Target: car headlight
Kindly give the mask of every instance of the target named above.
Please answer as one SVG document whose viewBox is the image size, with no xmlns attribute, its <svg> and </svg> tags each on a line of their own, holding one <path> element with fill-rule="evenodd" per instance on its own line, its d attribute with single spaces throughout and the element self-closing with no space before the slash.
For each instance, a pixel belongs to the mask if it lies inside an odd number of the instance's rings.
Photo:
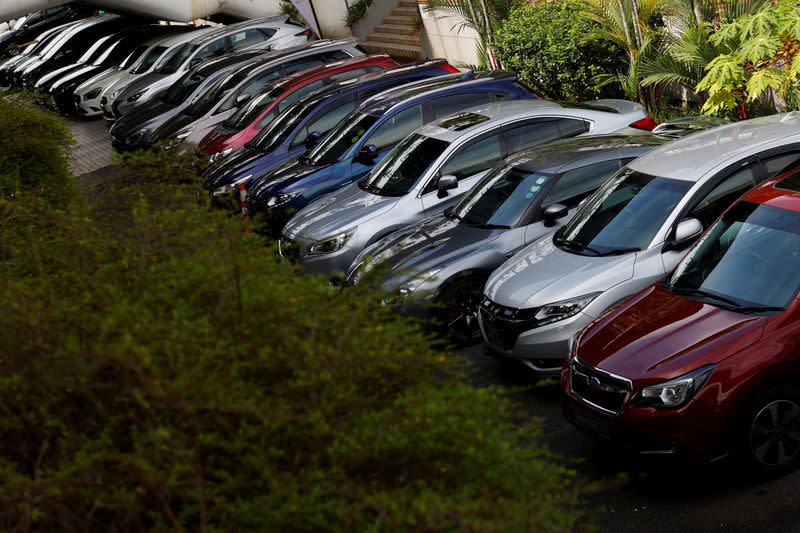
<svg viewBox="0 0 800 533">
<path fill-rule="evenodd" d="M 406 298 L 410 296 L 425 283 L 436 279 L 437 274 L 441 271 L 441 268 L 435 268 L 427 271 L 417 276 L 400 286 L 397 293 L 400 298 Z"/>
<path fill-rule="evenodd" d="M 702 367 L 694 371 L 672 380 L 659 384 L 650 386 L 643 389 L 640 394 L 640 402 L 645 404 L 663 408 L 677 408 L 684 405 L 699 391 L 709 378 L 714 369 L 715 365 L 711 364 Z"/>
<path fill-rule="evenodd" d="M 216 163 L 223 159 L 229 155 L 233 152 L 233 148 L 228 148 L 224 150 L 213 154 L 209 158 L 209 163 Z"/>
<path fill-rule="evenodd" d="M 230 184 L 225 185 L 216 189 L 213 193 L 214 196 L 225 196 L 236 191 L 239 187 L 239 185 L 248 181 L 252 178 L 252 173 L 235 181 Z"/>
<path fill-rule="evenodd" d="M 352 238 L 357 228 L 353 228 L 333 236 L 319 241 L 310 246 L 307 254 L 308 256 L 321 255 L 333 253 L 343 248 L 348 241 Z"/>
<path fill-rule="evenodd" d="M 140 100 L 145 93 L 150 89 L 146 88 L 131 96 L 126 99 L 127 103 L 134 103 Z"/>
<path fill-rule="evenodd" d="M 129 142 L 133 144 L 137 144 L 144 140 L 150 133 L 150 129 L 142 129 L 132 134 L 129 138 Z"/>
<path fill-rule="evenodd" d="M 285 204 L 289 202 L 295 198 L 300 192 L 294 192 L 296 193 L 281 194 L 274 196 L 272 196 L 267 200 L 266 205 L 267 208 L 275 208 Z"/>
<path fill-rule="evenodd" d="M 582 296 L 545 305 L 535 309 L 533 317 L 536 321 L 537 327 L 563 320 L 571 317 L 577 314 L 592 302 L 601 293 L 597 292 Z"/>
<path fill-rule="evenodd" d="M 97 99 L 100 95 L 102 91 L 102 88 L 96 88 L 85 94 L 84 98 L 84 102 L 85 101 Z"/>
<path fill-rule="evenodd" d="M 179 147 L 184 143 L 185 139 L 189 137 L 194 131 L 194 127 L 189 127 L 182 130 L 177 133 L 171 138 L 166 140 L 163 144 L 163 150 L 167 151 L 175 149 Z"/>
</svg>

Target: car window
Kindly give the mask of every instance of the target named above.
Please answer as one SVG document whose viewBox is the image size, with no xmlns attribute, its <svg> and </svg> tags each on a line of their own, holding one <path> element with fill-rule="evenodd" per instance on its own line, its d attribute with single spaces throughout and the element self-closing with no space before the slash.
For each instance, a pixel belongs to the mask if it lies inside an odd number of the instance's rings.
<svg viewBox="0 0 800 533">
<path fill-rule="evenodd" d="M 335 61 L 350 59 L 352 56 L 346 52 L 341 50 L 332 51 L 326 52 L 321 56 L 324 58 L 324 63 L 329 63 Z"/>
<path fill-rule="evenodd" d="M 247 29 L 236 33 L 231 36 L 231 40 L 234 50 L 237 51 L 252 46 L 269 39 L 277 31 L 273 29 L 263 31 L 256 29 Z"/>
<path fill-rule="evenodd" d="M 340 102 L 333 106 L 310 121 L 295 137 L 292 141 L 290 146 L 293 148 L 305 143 L 308 134 L 315 131 L 324 135 L 345 118 L 351 112 L 357 107 L 358 102 L 355 98 L 350 101 L 343 103 Z"/>
<path fill-rule="evenodd" d="M 560 134 L 562 138 L 566 138 L 576 136 L 585 133 L 589 131 L 589 125 L 587 121 L 581 119 L 563 118 L 558 121 Z"/>
<path fill-rule="evenodd" d="M 765 166 L 767 171 L 767 175 L 768 179 L 775 178 L 795 165 L 800 159 L 800 151 L 787 154 L 783 154 L 763 160 Z"/>
<path fill-rule="evenodd" d="M 492 95 L 489 93 L 470 92 L 468 93 L 454 94 L 432 99 L 430 102 L 434 115 L 434 119 L 438 119 L 465 109 L 488 103 L 493 101 Z"/>
<path fill-rule="evenodd" d="M 284 99 L 279 102 L 278 107 L 281 112 L 285 110 L 299 99 L 304 96 L 324 86 L 326 80 L 322 79 L 307 84 L 304 86 L 298 88 L 287 95 Z"/>
<path fill-rule="evenodd" d="M 246 94 L 254 98 L 263 91 L 270 82 L 280 77 L 280 69 L 277 67 L 263 73 L 247 83 L 242 87 L 228 96 L 218 109 L 217 113 L 225 112 L 237 106 L 237 99 L 241 96 Z"/>
<path fill-rule="evenodd" d="M 571 208 L 576 206 L 585 198 L 597 189 L 610 177 L 622 167 L 618 158 L 577 168 L 563 173 L 541 204 L 543 209 L 555 204 L 561 204 Z"/>
<path fill-rule="evenodd" d="M 44 12 L 36 12 L 28 17 L 25 22 L 23 27 L 31 27 L 36 24 L 44 20 Z"/>
<path fill-rule="evenodd" d="M 504 135 L 510 153 L 515 153 L 548 141 L 558 139 L 560 136 L 557 119 L 541 119 L 540 120 L 528 121 L 522 124 L 507 126 L 504 130 Z"/>
<path fill-rule="evenodd" d="M 410 192 L 435 161 L 447 150 L 449 143 L 443 140 L 427 137 L 414 133 L 406 138 L 383 159 L 359 186 L 370 193 L 385 196 L 400 196 Z"/>
<path fill-rule="evenodd" d="M 329 77 L 329 83 L 333 82 L 342 81 L 355 78 L 366 74 L 367 70 L 364 68 L 359 68 L 334 74 Z"/>
<path fill-rule="evenodd" d="M 309 69 L 315 67 L 325 65 L 325 58 L 321 55 L 316 55 L 286 63 L 284 66 L 284 72 L 286 76 L 300 71 Z"/>
<path fill-rule="evenodd" d="M 367 144 L 372 144 L 381 150 L 397 143 L 415 130 L 423 125 L 421 105 L 417 104 L 401 111 L 384 121 L 370 136 L 365 142 Z"/>
<path fill-rule="evenodd" d="M 706 229 L 737 199 L 745 192 L 754 186 L 754 177 L 752 167 L 747 167 L 725 178 L 697 202 L 688 216 L 698 218 Z"/>
<path fill-rule="evenodd" d="M 441 168 L 440 176 L 455 175 L 459 180 L 467 178 L 495 166 L 503 157 L 501 135 L 500 131 L 466 145 Z"/>
<path fill-rule="evenodd" d="M 224 54 L 226 50 L 225 43 L 225 39 L 221 38 L 216 40 L 201 48 L 193 58 L 194 59 L 206 59 L 220 56 Z"/>
<path fill-rule="evenodd" d="M 60 6 L 49 8 L 45 11 L 46 17 L 50 18 L 58 15 L 71 9 L 69 5 L 64 5 Z"/>
</svg>

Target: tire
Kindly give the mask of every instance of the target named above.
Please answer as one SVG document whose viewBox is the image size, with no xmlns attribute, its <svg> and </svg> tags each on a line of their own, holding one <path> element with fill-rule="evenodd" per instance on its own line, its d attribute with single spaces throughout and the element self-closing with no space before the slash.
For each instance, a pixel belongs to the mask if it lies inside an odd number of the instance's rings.
<svg viewBox="0 0 800 533">
<path fill-rule="evenodd" d="M 756 394 L 748 403 L 742 414 L 738 432 L 738 448 L 748 467 L 756 473 L 769 476 L 779 475 L 797 468 L 800 463 L 800 388 L 786 385 L 777 385 Z"/>
<path fill-rule="evenodd" d="M 438 301 L 438 322 L 445 335 L 457 342 L 463 344 L 470 344 L 478 341 L 480 337 L 477 315 L 485 279 L 477 276 L 464 276 L 449 282 L 441 291 Z"/>
</svg>

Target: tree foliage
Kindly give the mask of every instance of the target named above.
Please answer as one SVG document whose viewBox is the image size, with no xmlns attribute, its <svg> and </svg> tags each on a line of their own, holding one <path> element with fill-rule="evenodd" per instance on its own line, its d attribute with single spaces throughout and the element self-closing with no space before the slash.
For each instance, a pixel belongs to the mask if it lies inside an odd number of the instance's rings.
<svg viewBox="0 0 800 533">
<path fill-rule="evenodd" d="M 496 45 L 497 53 L 504 66 L 517 72 L 523 82 L 527 83 L 539 94 L 554 99 L 583 100 L 600 96 L 605 93 L 594 78 L 600 74 L 615 72 L 624 67 L 624 51 L 612 42 L 602 40 L 586 41 L 583 37 L 599 30 L 598 24 L 583 17 L 580 6 L 570 0 L 554 0 L 525 5 L 512 12 L 497 34 Z"/>
</svg>

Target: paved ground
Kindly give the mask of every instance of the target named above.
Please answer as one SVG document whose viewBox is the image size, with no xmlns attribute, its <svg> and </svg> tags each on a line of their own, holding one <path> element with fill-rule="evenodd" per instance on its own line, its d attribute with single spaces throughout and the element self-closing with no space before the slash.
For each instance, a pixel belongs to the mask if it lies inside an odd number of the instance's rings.
<svg viewBox="0 0 800 533">
<path fill-rule="evenodd" d="M 714 465 L 696 465 L 663 461 L 647 464 L 617 455 L 567 423 L 561 415 L 558 388 L 553 384 L 510 393 L 528 415 L 542 418 L 544 426 L 543 440 L 548 445 L 589 479 L 611 481 L 607 489 L 590 498 L 590 510 L 595 516 L 602 531 L 617 533 L 664 532 L 758 532 L 771 530 L 776 533 L 800 533 L 800 472 L 772 481 L 757 481 L 749 478 L 731 461 L 722 461 Z M 480 386 L 492 385 L 511 389 L 531 385 L 530 376 L 523 367 L 484 356 L 478 345 L 461 351 L 475 366 L 475 382 Z M 628 480 L 616 483 L 621 475 Z"/>
<path fill-rule="evenodd" d="M 113 163 L 113 150 L 110 143 L 109 127 L 110 123 L 103 119 L 93 120 L 84 120 L 79 118 L 70 120 L 69 125 L 76 142 L 71 151 L 70 161 L 74 175 L 79 176 L 100 169 Z"/>
</svg>

